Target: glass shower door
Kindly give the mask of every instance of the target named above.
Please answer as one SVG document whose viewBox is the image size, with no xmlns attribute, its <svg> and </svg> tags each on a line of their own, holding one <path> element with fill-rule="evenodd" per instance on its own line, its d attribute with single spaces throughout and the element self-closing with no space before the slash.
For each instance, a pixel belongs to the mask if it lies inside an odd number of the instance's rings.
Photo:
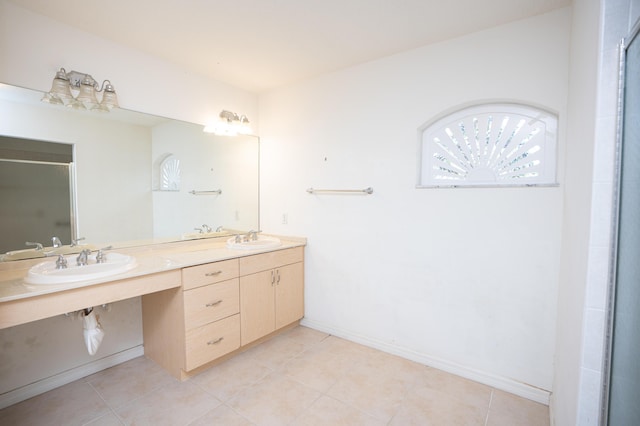
<svg viewBox="0 0 640 426">
<path fill-rule="evenodd" d="M 608 403 L 605 408 L 606 412 L 602 423 L 609 425 L 640 425 L 640 44 L 636 30 L 629 40 L 625 39 L 626 49 L 623 55 L 623 111 L 621 125 L 621 143 L 619 159 L 619 177 L 617 239 L 613 302 L 610 320 L 611 324 L 611 335 L 609 361 L 610 365 L 608 381 Z"/>
</svg>

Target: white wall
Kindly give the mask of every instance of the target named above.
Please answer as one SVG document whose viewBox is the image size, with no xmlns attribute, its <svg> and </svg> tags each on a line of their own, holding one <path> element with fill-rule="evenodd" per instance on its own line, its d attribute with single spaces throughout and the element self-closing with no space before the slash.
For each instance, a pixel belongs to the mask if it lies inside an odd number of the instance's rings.
<svg viewBox="0 0 640 426">
<path fill-rule="evenodd" d="M 306 324 L 354 339 L 540 400 L 545 400 L 552 385 L 562 209 L 570 10 L 562 10 L 368 63 L 265 94 L 260 100 L 262 149 L 261 190 L 261 224 L 268 231 L 309 237 L 306 255 Z M 488 99 L 508 99 L 544 106 L 560 114 L 559 166 L 560 188 L 449 189 L 416 190 L 417 130 L 425 121 L 457 105 Z M 372 196 L 308 195 L 305 188 L 361 188 L 374 187 Z"/>
<path fill-rule="evenodd" d="M 583 320 L 582 310 L 585 297 L 585 286 L 587 266 L 587 249 L 589 237 L 593 155 L 595 124 L 595 107 L 597 87 L 597 70 L 599 3 L 588 0 L 574 2 L 572 26 L 571 62 L 569 84 L 569 113 L 567 121 L 567 158 L 572 159 L 566 164 L 565 185 L 565 208 L 563 221 L 562 256 L 558 305 L 556 372 L 552 403 L 556 425 L 575 425 L 576 420 L 580 357 L 582 352 L 581 331 Z"/>
<path fill-rule="evenodd" d="M 595 109 L 587 112 L 595 114 L 594 126 L 589 126 L 590 130 L 596 129 L 590 139 L 587 134 L 573 141 L 576 153 L 572 158 L 585 159 L 577 153 L 593 143 L 592 181 L 585 184 L 591 187 L 589 234 L 585 282 L 573 284 L 579 287 L 562 302 L 560 312 L 576 312 L 575 319 L 581 318 L 582 324 L 571 329 L 572 337 L 567 339 L 567 330 L 559 335 L 558 351 L 565 356 L 559 358 L 563 363 L 562 368 L 571 372 L 572 381 L 563 381 L 567 376 L 558 376 L 557 385 L 558 393 L 556 397 L 557 425 L 577 423 L 586 426 L 599 425 L 603 379 L 603 361 L 606 333 L 607 297 L 610 269 L 613 192 L 616 184 L 614 171 L 616 140 L 619 61 L 619 41 L 629 35 L 633 25 L 640 16 L 640 0 L 607 0 L 601 2 L 598 10 L 592 2 L 576 2 L 576 8 L 581 12 L 581 33 L 576 34 L 576 45 L 584 49 L 594 42 L 592 29 L 597 19 L 601 25 L 597 41 L 599 49 L 594 60 L 592 45 L 588 75 L 592 78 L 591 87 L 595 87 L 593 72 L 597 70 L 597 96 L 589 95 L 590 102 Z M 585 105 L 585 94 L 582 85 L 576 88 L 575 96 L 569 96 L 579 105 Z M 566 346 L 569 341 L 574 342 L 579 339 L 581 352 L 576 354 L 576 348 Z M 585 116 L 576 115 L 575 125 L 583 128 Z M 559 320 L 559 326 L 574 325 L 573 320 L 568 323 Z M 580 106 L 575 106 L 577 113 L 586 113 Z M 566 413 L 567 408 L 577 409 L 576 413 Z M 573 296 L 585 292 L 582 300 Z M 567 355 L 576 356 L 569 361 Z M 568 385 L 573 387 L 567 395 Z M 575 177 L 584 179 L 584 175 Z"/>
</svg>

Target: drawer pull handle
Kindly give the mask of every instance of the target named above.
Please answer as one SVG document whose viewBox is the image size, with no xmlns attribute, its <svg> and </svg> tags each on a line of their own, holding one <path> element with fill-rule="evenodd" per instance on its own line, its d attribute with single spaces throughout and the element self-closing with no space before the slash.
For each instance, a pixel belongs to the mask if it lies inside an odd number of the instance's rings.
<svg viewBox="0 0 640 426">
<path fill-rule="evenodd" d="M 205 276 L 216 276 L 222 273 L 222 270 L 220 270 L 213 272 L 205 273 Z"/>
<path fill-rule="evenodd" d="M 212 340 L 207 342 L 207 345 L 214 345 L 219 343 L 225 338 L 223 337 L 219 337 L 218 339 Z"/>
<path fill-rule="evenodd" d="M 214 302 L 207 303 L 205 306 L 208 307 L 212 307 L 217 305 L 223 302 L 223 300 L 221 299 L 219 300 L 218 300 Z"/>
</svg>

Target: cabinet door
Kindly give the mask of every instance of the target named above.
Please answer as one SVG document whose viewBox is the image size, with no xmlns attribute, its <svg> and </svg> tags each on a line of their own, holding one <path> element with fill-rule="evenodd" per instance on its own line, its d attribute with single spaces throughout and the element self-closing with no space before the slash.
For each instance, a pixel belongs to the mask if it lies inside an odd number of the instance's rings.
<svg viewBox="0 0 640 426">
<path fill-rule="evenodd" d="M 275 288 L 276 310 L 276 317 L 275 328 L 278 329 L 302 318 L 304 314 L 304 278 L 303 263 L 302 262 L 284 266 L 276 269 L 276 284 Z"/>
<path fill-rule="evenodd" d="M 240 302 L 241 324 L 241 344 L 245 345 L 270 333 L 275 330 L 275 305 L 274 292 L 276 275 L 274 269 L 240 277 Z"/>
</svg>

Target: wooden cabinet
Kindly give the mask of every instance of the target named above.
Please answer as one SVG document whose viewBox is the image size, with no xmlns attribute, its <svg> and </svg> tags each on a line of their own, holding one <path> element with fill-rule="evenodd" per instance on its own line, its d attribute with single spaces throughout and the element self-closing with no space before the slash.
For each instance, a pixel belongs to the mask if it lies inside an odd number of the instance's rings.
<svg viewBox="0 0 640 426">
<path fill-rule="evenodd" d="M 231 352 L 240 347 L 239 286 L 238 271 L 238 259 L 227 260 L 182 269 L 182 287 L 174 290 L 150 294 L 143 297 L 143 324 L 145 355 L 157 362 L 175 376 L 182 379 L 186 377 L 188 372 Z"/>
<path fill-rule="evenodd" d="M 303 247 L 296 247 L 184 268 L 181 273 L 182 287 L 145 295 L 142 299 L 145 355 L 153 360 L 179 379 L 184 379 L 195 373 L 198 368 L 301 319 L 304 314 L 304 284 Z"/>
<path fill-rule="evenodd" d="M 246 257 L 240 259 L 240 304 L 241 344 L 245 345 L 271 333 L 302 318 L 304 314 L 304 285 L 303 252 L 302 246 L 290 249 L 277 251 Z"/>
</svg>

